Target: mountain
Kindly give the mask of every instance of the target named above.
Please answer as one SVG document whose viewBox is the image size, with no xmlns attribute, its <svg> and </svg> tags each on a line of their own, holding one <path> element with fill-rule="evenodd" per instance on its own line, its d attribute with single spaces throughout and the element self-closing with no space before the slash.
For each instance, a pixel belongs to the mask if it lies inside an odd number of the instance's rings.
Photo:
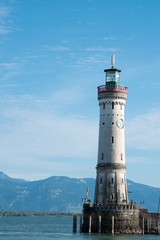
<svg viewBox="0 0 160 240">
<path fill-rule="evenodd" d="M 1 171 L 0 174 L 0 180 L 3 180 L 4 179 L 16 182 L 27 182 L 25 180 L 21 179 L 12 178 L 5 174 Z"/>
<path fill-rule="evenodd" d="M 54 176 L 43 180 L 35 181 L 26 181 L 21 179 L 17 179 L 11 178 L 2 172 L 0 172 L 0 211 L 37 211 L 46 212 L 44 211 L 53 212 L 81 212 L 83 203 L 81 198 L 85 198 L 87 187 L 89 187 L 89 197 L 93 203 L 94 194 L 95 179 L 91 178 L 85 178 L 79 179 L 66 177 L 62 176 L 63 177 Z M 128 180 L 128 190 L 133 193 L 129 193 L 129 197 L 138 203 L 141 201 L 145 201 L 145 204 L 141 207 L 147 208 L 151 211 L 156 212 L 158 207 L 158 201 L 160 193 L 160 188 L 156 188 L 141 184 L 136 183 Z"/>
<path fill-rule="evenodd" d="M 157 188 L 142 184 L 136 183 L 130 180 L 127 180 L 127 183 L 128 191 L 133 192 L 128 194 L 130 199 L 132 199 L 138 203 L 142 209 L 143 208 L 149 209 L 150 212 L 157 212 L 158 208 L 158 204 L 160 195 L 160 188 Z M 144 200 L 144 204 L 141 205 L 140 202 L 143 202 Z"/>
</svg>

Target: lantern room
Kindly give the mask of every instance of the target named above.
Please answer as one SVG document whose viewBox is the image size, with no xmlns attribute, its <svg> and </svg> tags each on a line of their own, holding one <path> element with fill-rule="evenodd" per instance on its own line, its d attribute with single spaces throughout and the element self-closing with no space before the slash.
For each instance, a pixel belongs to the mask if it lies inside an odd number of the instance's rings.
<svg viewBox="0 0 160 240">
<path fill-rule="evenodd" d="M 114 66 L 115 62 L 115 57 L 116 56 L 112 55 L 111 64 L 112 62 L 112 67 L 109 69 L 105 69 L 104 72 L 106 72 L 106 86 L 115 87 L 119 85 L 120 75 L 121 70 L 120 69 L 116 69 Z"/>
</svg>

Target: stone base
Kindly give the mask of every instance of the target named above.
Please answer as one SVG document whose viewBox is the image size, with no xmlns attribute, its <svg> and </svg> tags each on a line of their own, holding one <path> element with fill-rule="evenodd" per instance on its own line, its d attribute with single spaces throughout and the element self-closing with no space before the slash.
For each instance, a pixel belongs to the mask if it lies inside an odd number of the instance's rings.
<svg viewBox="0 0 160 240">
<path fill-rule="evenodd" d="M 106 205 L 104 206 L 100 205 L 84 204 L 83 207 L 83 222 L 82 231 L 85 232 L 89 232 L 89 221 L 91 215 L 91 232 L 96 232 L 96 233 L 100 231 L 103 233 L 112 233 L 113 226 L 112 225 L 112 216 L 114 216 L 114 233 L 136 234 L 140 234 L 143 232 L 142 231 L 139 226 L 139 206 L 137 205 Z M 99 222 L 99 216 L 101 216 L 101 222 Z"/>
</svg>

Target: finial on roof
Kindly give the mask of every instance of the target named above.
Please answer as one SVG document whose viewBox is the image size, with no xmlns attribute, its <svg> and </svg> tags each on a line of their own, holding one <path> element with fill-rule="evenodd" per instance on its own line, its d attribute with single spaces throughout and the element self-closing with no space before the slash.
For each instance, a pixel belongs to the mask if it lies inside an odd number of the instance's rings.
<svg viewBox="0 0 160 240">
<path fill-rule="evenodd" d="M 115 55 L 112 55 L 111 58 L 111 62 L 112 68 L 114 68 L 115 62 Z"/>
</svg>

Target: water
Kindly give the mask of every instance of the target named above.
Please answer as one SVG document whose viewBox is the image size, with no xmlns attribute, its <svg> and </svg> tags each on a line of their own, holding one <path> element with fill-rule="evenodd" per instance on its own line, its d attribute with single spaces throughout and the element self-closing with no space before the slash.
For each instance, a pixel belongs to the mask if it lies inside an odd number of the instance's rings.
<svg viewBox="0 0 160 240">
<path fill-rule="evenodd" d="M 160 236 L 153 235 L 143 235 L 145 236 L 139 235 L 115 235 L 115 236 L 103 234 L 89 234 L 79 233 L 72 233 L 72 217 L 0 217 L 0 239 L 5 240 L 49 240 L 54 239 L 65 240 L 69 239 L 82 240 L 134 240 L 156 240 L 160 239 Z M 79 223 L 78 226 L 79 229 Z"/>
</svg>

